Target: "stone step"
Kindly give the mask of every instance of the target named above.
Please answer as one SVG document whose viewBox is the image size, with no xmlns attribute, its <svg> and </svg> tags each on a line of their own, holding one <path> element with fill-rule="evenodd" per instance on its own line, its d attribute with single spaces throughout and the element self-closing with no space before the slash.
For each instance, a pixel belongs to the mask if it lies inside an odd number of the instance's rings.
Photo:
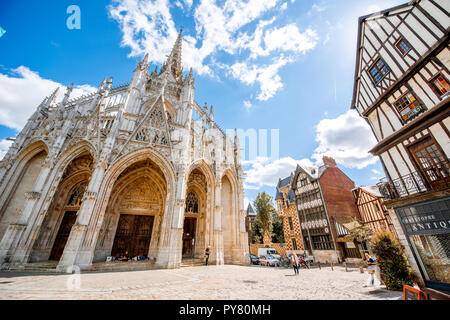
<svg viewBox="0 0 450 320">
<path fill-rule="evenodd" d="M 201 266 L 205 264 L 205 263 L 204 259 L 200 258 L 192 258 L 188 259 L 183 259 L 181 262 L 180 267 L 184 267 Z"/>
<path fill-rule="evenodd" d="M 26 271 L 35 272 L 33 271 L 40 272 L 57 272 L 56 269 L 58 262 L 56 261 L 45 261 L 43 262 L 36 262 L 18 266 L 18 267 L 14 268 L 14 270 L 22 271 Z"/>
<path fill-rule="evenodd" d="M 154 262 L 150 261 L 129 261 L 125 262 L 105 262 L 95 263 L 90 267 L 82 271 L 94 272 L 101 271 L 139 271 L 151 269 L 154 269 Z"/>
</svg>

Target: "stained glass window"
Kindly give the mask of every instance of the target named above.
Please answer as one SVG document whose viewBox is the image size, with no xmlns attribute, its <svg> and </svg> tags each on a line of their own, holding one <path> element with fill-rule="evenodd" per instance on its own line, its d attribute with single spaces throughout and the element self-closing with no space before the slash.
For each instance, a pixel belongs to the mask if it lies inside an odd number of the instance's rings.
<svg viewBox="0 0 450 320">
<path fill-rule="evenodd" d="M 67 204 L 69 206 L 80 206 L 82 202 L 84 193 L 86 191 L 88 182 L 85 182 L 81 184 L 74 188 Z"/>
<path fill-rule="evenodd" d="M 420 103 L 419 102 L 412 93 L 408 92 L 402 96 L 396 101 L 395 100 L 394 105 L 400 114 L 402 118 L 405 122 L 413 118 L 424 110 Z"/>
<path fill-rule="evenodd" d="M 186 203 L 185 212 L 194 213 L 198 213 L 199 204 L 198 199 L 195 193 L 191 192 L 189 192 L 186 198 Z"/>
<path fill-rule="evenodd" d="M 450 87 L 446 79 L 441 75 L 440 75 L 434 79 L 433 83 L 436 88 L 442 95 L 450 91 Z"/>
</svg>

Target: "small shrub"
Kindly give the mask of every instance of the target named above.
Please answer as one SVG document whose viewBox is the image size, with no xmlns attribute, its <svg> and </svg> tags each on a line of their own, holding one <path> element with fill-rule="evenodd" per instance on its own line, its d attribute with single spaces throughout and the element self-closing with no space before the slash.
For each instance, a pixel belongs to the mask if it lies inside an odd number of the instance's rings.
<svg viewBox="0 0 450 320">
<path fill-rule="evenodd" d="M 380 269 L 381 279 L 389 290 L 396 290 L 401 291 L 404 284 L 413 285 L 417 280 L 415 275 L 408 266 L 407 260 L 402 251 L 400 243 L 397 240 L 390 232 L 386 231 L 376 233 L 372 238 L 371 243 L 372 249 L 376 257 L 378 265 Z"/>
</svg>

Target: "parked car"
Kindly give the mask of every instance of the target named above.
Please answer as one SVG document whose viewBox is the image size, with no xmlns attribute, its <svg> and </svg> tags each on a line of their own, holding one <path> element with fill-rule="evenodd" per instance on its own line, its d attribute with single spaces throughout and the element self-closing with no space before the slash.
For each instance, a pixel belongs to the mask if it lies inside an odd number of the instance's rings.
<svg viewBox="0 0 450 320">
<path fill-rule="evenodd" d="M 280 266 L 281 264 L 280 260 L 277 259 L 271 255 L 262 255 L 259 257 L 260 265 L 271 266 Z"/>
<path fill-rule="evenodd" d="M 250 254 L 250 260 L 252 264 L 258 265 L 260 262 L 260 261 L 258 257 L 252 254 Z"/>
<path fill-rule="evenodd" d="M 281 259 L 280 254 L 273 248 L 258 248 L 258 256 L 266 255 L 270 255 L 275 258 L 279 260 Z"/>
</svg>

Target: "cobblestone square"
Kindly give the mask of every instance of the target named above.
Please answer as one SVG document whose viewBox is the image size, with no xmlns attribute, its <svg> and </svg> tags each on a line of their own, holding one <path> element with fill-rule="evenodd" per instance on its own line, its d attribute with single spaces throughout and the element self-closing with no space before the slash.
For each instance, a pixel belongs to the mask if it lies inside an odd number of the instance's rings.
<svg viewBox="0 0 450 320">
<path fill-rule="evenodd" d="M 78 279 L 76 275 L 56 274 L 0 272 L 0 299 L 43 299 L 48 300 L 83 299 L 169 299 L 203 299 L 207 300 L 222 299 L 239 300 L 243 299 L 256 300 L 264 299 L 273 300 L 283 299 L 292 300 L 325 300 L 329 299 L 344 300 L 397 300 L 402 298 L 402 293 L 388 291 L 382 288 L 364 287 L 368 278 L 368 273 L 360 274 L 359 269 L 349 268 L 347 273 L 343 267 L 337 266 L 332 271 L 330 267 L 308 269 L 301 269 L 299 275 L 295 277 L 292 269 L 256 266 L 242 266 L 227 265 L 223 266 L 202 266 L 160 270 L 92 273 L 81 273 Z"/>
</svg>

